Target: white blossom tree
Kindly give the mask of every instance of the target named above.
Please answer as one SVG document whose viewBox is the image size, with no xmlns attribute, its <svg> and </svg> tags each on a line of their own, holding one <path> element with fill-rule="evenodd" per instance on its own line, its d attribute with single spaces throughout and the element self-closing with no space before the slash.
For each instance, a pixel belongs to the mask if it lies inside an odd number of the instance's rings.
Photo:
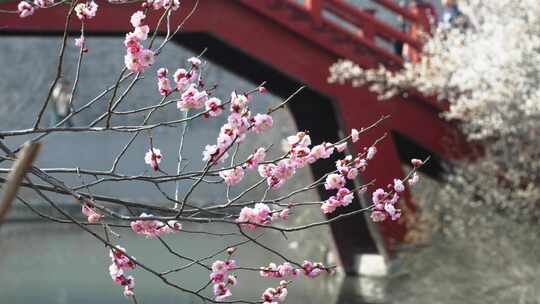
<svg viewBox="0 0 540 304">
<path fill-rule="evenodd" d="M 339 61 L 330 68 L 330 82 L 349 83 L 355 86 L 367 85 L 383 99 L 414 89 L 428 96 L 436 96 L 440 101 L 448 104 L 448 109 L 441 116 L 457 123 L 470 142 L 481 147 L 479 153 L 468 160 L 454 162 L 441 191 L 423 206 L 424 216 L 434 224 L 429 226 L 432 233 L 441 228 L 454 242 L 447 246 L 448 238 L 433 242 L 433 247 L 422 252 L 408 265 L 421 283 L 414 285 L 414 289 L 425 294 L 415 298 L 414 303 L 489 303 L 538 303 L 538 293 L 534 291 L 538 255 L 533 253 L 536 247 L 536 226 L 540 213 L 540 164 L 539 160 L 540 72 L 540 2 L 532 0 L 499 0 L 495 1 L 466 0 L 458 2 L 467 25 L 440 26 L 430 35 L 426 36 L 422 56 L 419 62 L 405 64 L 402 70 L 394 72 L 381 67 L 377 69 L 363 68 L 347 60 Z M 464 256 L 473 259 L 474 265 L 463 263 Z M 412 283 L 405 290 L 412 292 Z M 432 263 L 422 263 L 429 258 Z M 437 261 L 437 256 L 445 260 Z M 439 269 L 436 273 L 429 269 Z"/>
</svg>

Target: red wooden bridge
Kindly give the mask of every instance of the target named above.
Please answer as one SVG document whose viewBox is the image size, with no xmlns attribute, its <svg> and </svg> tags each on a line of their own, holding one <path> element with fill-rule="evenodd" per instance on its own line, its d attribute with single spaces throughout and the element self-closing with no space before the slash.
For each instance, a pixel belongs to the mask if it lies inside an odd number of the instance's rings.
<svg viewBox="0 0 540 304">
<path fill-rule="evenodd" d="M 290 105 L 299 128 L 312 130 L 314 140 L 336 138 L 340 129 L 344 132 L 371 124 L 384 114 L 392 117 L 378 130 L 366 134 L 355 148 L 359 150 L 366 144 L 372 142 L 386 130 L 392 135 L 382 142 L 379 155 L 370 163 L 365 179 L 376 178 L 379 183 L 390 183 L 393 178 L 403 176 L 402 165 L 405 160 L 414 156 L 437 155 L 440 159 L 453 158 L 449 146 L 461 141 L 454 127 L 439 118 L 442 107 L 430 99 L 413 93 L 382 102 L 366 89 L 327 83 L 328 67 L 341 58 L 348 58 L 364 67 L 375 67 L 382 64 L 391 68 L 400 68 L 403 58 L 386 46 L 401 42 L 418 49 L 420 44 L 404 32 L 378 19 L 377 12 L 352 5 L 344 0 L 306 0 L 302 3 L 290 0 L 200 0 L 195 13 L 184 26 L 183 33 L 176 42 L 200 50 L 204 47 L 210 48 L 206 54 L 246 77 L 258 82 L 268 80 L 270 90 L 279 95 L 287 95 L 299 86 L 299 82 L 311 88 Z M 356 253 L 378 250 L 388 257 L 392 255 L 397 244 L 404 239 L 407 229 L 406 222 L 386 222 L 371 228 L 373 239 L 369 238 L 364 217 L 359 216 L 331 225 L 342 262 L 347 269 L 352 270 Z M 53 9 L 39 10 L 29 18 L 21 19 L 15 14 L 3 14 L 0 20 L 0 31 L 7 34 L 57 34 L 63 32 L 66 7 L 59 6 Z M 132 30 L 128 19 L 138 6 L 112 5 L 103 2 L 97 17 L 87 24 L 86 32 L 90 34 L 122 34 Z M 389 11 L 410 23 L 423 27 L 429 26 L 428 15 L 423 9 L 408 10 L 389 0 L 372 0 L 382 9 Z M 196 0 L 182 0 L 182 10 L 176 20 L 182 20 Z M 315 176 L 322 174 L 332 163 L 313 166 Z M 406 194 L 406 204 L 411 213 L 414 208 L 411 196 Z M 15 3 L 0 5 L 0 9 L 14 9 Z M 152 14 L 148 24 L 155 24 L 157 14 Z M 359 208 L 359 204 L 351 204 L 350 209 Z M 73 20 L 73 29 L 77 29 L 77 21 Z M 438 164 L 434 162 L 430 168 L 435 170 Z"/>
</svg>

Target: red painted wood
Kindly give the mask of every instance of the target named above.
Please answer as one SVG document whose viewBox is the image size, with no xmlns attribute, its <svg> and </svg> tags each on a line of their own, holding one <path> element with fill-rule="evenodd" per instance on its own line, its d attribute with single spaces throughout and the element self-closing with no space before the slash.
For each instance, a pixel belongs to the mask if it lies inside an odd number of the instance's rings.
<svg viewBox="0 0 540 304">
<path fill-rule="evenodd" d="M 412 22 L 416 22 L 417 21 L 417 17 L 416 15 L 405 8 L 402 7 L 394 1 L 392 0 L 372 0 L 375 2 L 399 15 Z"/>
<path fill-rule="evenodd" d="M 367 11 L 361 10 L 354 6 L 342 0 L 328 0 L 326 3 L 325 8 L 344 19 L 362 29 L 367 27 L 372 31 L 374 35 L 382 38 L 390 42 L 398 40 L 411 45 L 418 49 L 421 47 L 419 42 L 411 38 L 411 37 L 387 24 L 375 17 Z"/>
<path fill-rule="evenodd" d="M 285 1 L 277 1 L 283 5 L 272 5 L 275 1 L 238 0 L 234 1 L 210 0 L 201 0 L 195 13 L 185 25 L 184 32 L 210 32 L 228 43 L 239 47 L 252 56 L 303 82 L 310 87 L 333 98 L 338 115 L 345 132 L 351 129 L 365 127 L 387 113 L 393 117 L 384 124 L 383 128 L 367 133 L 355 147 L 358 152 L 386 131 L 396 130 L 442 156 L 450 158 L 454 156 L 445 145 L 447 137 L 463 143 L 453 126 L 439 118 L 440 107 L 433 104 L 431 100 L 414 93 L 410 98 L 397 97 L 387 102 L 378 101 L 375 95 L 364 88 L 356 88 L 327 83 L 328 67 L 338 59 L 346 57 L 364 66 L 370 67 L 383 63 L 401 64 L 402 60 L 399 56 L 380 49 L 370 41 L 361 37 L 345 36 L 347 41 L 337 42 L 345 34 L 327 23 L 322 29 L 305 8 L 292 7 Z M 13 33 L 24 32 L 42 33 L 63 31 L 66 7 L 58 7 L 53 9 L 41 10 L 29 18 L 21 19 L 14 14 L 2 15 L 0 22 L 1 31 Z M 86 33 L 125 33 L 132 30 L 129 21 L 131 14 L 137 10 L 137 6 L 120 6 L 100 3 L 101 8 L 96 18 L 87 22 Z M 366 180 L 374 178 L 380 183 L 385 184 L 403 176 L 400 159 L 394 141 L 389 137 L 382 143 L 379 154 L 371 163 L 365 175 Z M 384 238 L 386 249 L 392 253 L 395 243 L 403 239 L 407 227 L 401 222 L 387 222 L 379 225 Z M 180 22 L 194 4 L 195 0 L 182 0 L 182 10 L 173 17 L 173 25 Z M 159 14 L 153 11 L 147 18 L 148 24 L 155 24 Z M 77 32 L 81 22 L 74 19 L 71 23 L 73 32 Z M 13 9 L 16 4 L 2 4 L 0 9 Z M 415 210 L 408 198 L 406 202 L 408 209 Z M 305 16 L 294 13 L 304 9 Z M 117 54 L 119 60 L 123 60 L 123 54 Z M 262 81 L 266 75 L 260 75 Z M 339 253 L 343 256 L 348 253 Z"/>
</svg>

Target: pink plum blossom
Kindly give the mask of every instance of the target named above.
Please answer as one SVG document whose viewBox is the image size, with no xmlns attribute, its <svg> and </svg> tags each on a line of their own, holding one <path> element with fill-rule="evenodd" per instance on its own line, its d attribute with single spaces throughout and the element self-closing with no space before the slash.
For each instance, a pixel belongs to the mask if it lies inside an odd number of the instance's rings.
<svg viewBox="0 0 540 304">
<path fill-rule="evenodd" d="M 279 213 L 279 217 L 283 220 L 287 220 L 289 216 L 290 210 L 289 208 L 285 208 Z"/>
<path fill-rule="evenodd" d="M 169 95 L 172 91 L 172 90 L 169 79 L 165 77 L 162 77 L 158 78 L 158 90 L 160 95 L 165 96 Z"/>
<path fill-rule="evenodd" d="M 329 174 L 327 177 L 324 185 L 326 190 L 337 189 L 338 189 L 344 186 L 345 184 L 345 180 L 343 176 L 342 175 L 333 173 L 334 174 Z"/>
<path fill-rule="evenodd" d="M 309 135 L 308 135 L 304 132 L 299 132 L 295 135 L 294 135 L 287 137 L 287 140 L 290 146 L 294 147 L 295 146 L 301 146 L 306 147 L 310 145 L 311 145 L 311 139 Z"/>
<path fill-rule="evenodd" d="M 165 8 L 165 9 L 170 7 L 173 11 L 178 9 L 180 5 L 180 0 L 146 0 L 147 1 L 145 2 L 146 6 L 151 5 L 154 10 L 162 9 Z"/>
<path fill-rule="evenodd" d="M 235 112 L 240 113 L 246 106 L 248 102 L 248 98 L 243 94 L 237 94 L 234 90 L 231 94 L 231 112 Z"/>
<path fill-rule="evenodd" d="M 250 155 L 246 163 L 246 167 L 249 169 L 255 169 L 258 165 L 258 164 L 264 160 L 266 156 L 265 149 L 263 148 L 259 148 L 251 155 Z"/>
<path fill-rule="evenodd" d="M 281 281 L 279 286 L 275 288 L 267 288 L 263 293 L 260 298 L 264 300 L 263 304 L 277 304 L 284 301 L 288 293 L 287 288 L 286 288 L 288 283 L 285 281 Z"/>
<path fill-rule="evenodd" d="M 97 12 L 98 6 L 94 1 L 89 1 L 91 2 L 81 3 L 77 4 L 75 8 L 75 12 L 78 18 L 82 21 L 88 20 L 93 18 L 95 17 Z"/>
<path fill-rule="evenodd" d="M 136 54 L 131 53 L 127 53 L 124 57 L 124 61 L 126 68 L 132 71 L 138 72 L 142 72 L 144 69 L 144 67 L 141 61 L 140 54 L 141 53 L 134 53 Z"/>
<path fill-rule="evenodd" d="M 202 61 L 197 57 L 191 57 L 187 60 L 194 68 L 198 68 L 201 65 Z"/>
<path fill-rule="evenodd" d="M 352 201 L 354 197 L 354 194 L 349 189 L 345 188 L 340 188 L 337 193 L 336 196 L 340 201 L 341 202 L 341 206 L 345 206 L 349 205 Z"/>
<path fill-rule="evenodd" d="M 382 189 L 380 188 L 375 190 L 372 195 L 372 200 L 374 204 L 378 204 L 382 202 L 387 196 L 388 194 Z"/>
<path fill-rule="evenodd" d="M 159 68 L 161 69 L 158 69 L 156 73 L 158 78 L 160 78 L 167 77 L 168 73 L 168 69 L 164 68 Z"/>
<path fill-rule="evenodd" d="M 154 63 L 154 59 L 155 55 L 153 51 L 148 49 L 145 49 L 140 52 L 140 60 L 143 67 L 146 68 L 150 66 Z"/>
<path fill-rule="evenodd" d="M 95 211 L 95 210 L 85 203 L 82 206 L 82 212 L 86 217 L 87 215 L 87 221 L 90 223 L 96 223 L 103 217 L 105 217 L 103 215 Z"/>
<path fill-rule="evenodd" d="M 144 235 L 148 237 L 156 237 L 162 234 L 170 233 L 181 230 L 183 226 L 179 222 L 175 221 L 170 221 L 166 224 L 160 221 L 156 220 L 139 220 L 133 221 L 130 225 L 132 229 L 135 233 Z M 142 218 L 149 217 L 153 216 L 150 214 L 143 213 L 139 216 Z"/>
<path fill-rule="evenodd" d="M 396 220 L 400 218 L 401 214 L 401 210 L 395 208 L 395 206 L 391 203 L 386 203 L 384 207 L 384 209 L 389 216 L 390 216 L 392 220 Z"/>
<path fill-rule="evenodd" d="M 258 114 L 253 118 L 254 120 L 254 129 L 256 133 L 260 133 L 270 128 L 273 124 L 273 120 L 271 116 L 266 114 Z"/>
<path fill-rule="evenodd" d="M 208 95 L 207 95 L 206 91 L 198 91 L 195 84 L 192 84 L 182 93 L 181 98 L 177 103 L 177 108 L 182 111 L 186 111 L 193 108 L 198 109 L 204 107 L 205 103 L 208 99 Z"/>
<path fill-rule="evenodd" d="M 351 131 L 351 139 L 353 143 L 357 142 L 359 139 L 359 132 L 358 130 L 353 128 Z"/>
<path fill-rule="evenodd" d="M 409 185 L 411 186 L 415 185 L 418 182 L 419 178 L 418 174 L 415 172 L 414 172 L 408 181 Z"/>
<path fill-rule="evenodd" d="M 37 7 L 42 8 L 46 8 L 54 4 L 54 0 L 34 0 L 34 3 Z"/>
<path fill-rule="evenodd" d="M 130 21 L 132 25 L 134 28 L 138 27 L 142 25 L 142 21 L 146 18 L 146 16 L 143 11 L 137 11 L 131 16 Z"/>
<path fill-rule="evenodd" d="M 323 213 L 327 214 L 331 213 L 335 211 L 337 207 L 341 206 L 345 206 L 349 205 L 352 201 L 354 197 L 354 195 L 349 189 L 345 188 L 340 188 L 336 194 L 336 195 L 329 198 L 321 205 L 321 209 Z"/>
<path fill-rule="evenodd" d="M 239 166 L 236 167 L 228 170 L 220 171 L 219 174 L 224 180 L 225 183 L 230 186 L 238 184 L 242 179 L 244 176 L 244 170 Z"/>
<path fill-rule="evenodd" d="M 21 18 L 25 18 L 34 14 L 36 8 L 31 4 L 25 1 L 20 1 L 17 7 L 19 15 Z"/>
<path fill-rule="evenodd" d="M 324 271 L 325 271 L 325 268 L 322 263 L 314 263 L 310 261 L 304 261 L 303 265 L 302 263 L 302 268 L 305 275 L 310 278 L 314 278 L 318 276 Z"/>
<path fill-rule="evenodd" d="M 155 148 L 151 148 L 145 155 L 145 163 L 151 166 L 155 171 L 159 170 L 159 164 L 161 161 L 163 157 L 161 153 L 160 149 Z"/>
<path fill-rule="evenodd" d="M 228 273 L 236 267 L 236 261 L 231 259 L 225 261 L 217 260 L 212 264 L 210 278 L 213 283 L 215 283 L 213 288 L 215 297 L 215 300 L 219 302 L 232 295 L 228 286 L 233 286 L 237 284 L 237 277 Z"/>
<path fill-rule="evenodd" d="M 271 263 L 265 267 L 260 267 L 259 273 L 261 277 L 270 278 L 297 278 L 299 274 L 299 270 L 294 268 L 289 262 L 286 262 L 281 265 L 276 265 L 275 263 Z"/>
<path fill-rule="evenodd" d="M 237 223 L 241 223 L 242 226 L 246 228 L 257 228 L 254 224 L 261 225 L 271 224 L 271 210 L 266 204 L 262 203 L 257 203 L 254 208 L 245 207 L 241 209 L 240 213 L 236 221 Z"/>
<path fill-rule="evenodd" d="M 190 76 L 186 70 L 182 68 L 178 69 L 177 69 L 173 76 L 175 82 L 178 90 L 184 90 L 187 85 L 189 82 L 191 77 Z"/>
<path fill-rule="evenodd" d="M 398 179 L 394 179 L 394 183 L 393 187 L 395 191 L 399 193 L 399 192 L 403 192 L 405 189 L 405 187 L 402 180 Z"/>
<path fill-rule="evenodd" d="M 370 160 L 371 159 L 374 157 L 377 151 L 376 147 L 374 146 L 372 146 L 368 148 L 367 152 L 366 159 Z"/>
<path fill-rule="evenodd" d="M 85 47 L 86 41 L 85 36 L 81 34 L 81 36 L 80 37 L 75 39 L 75 46 L 79 48 L 84 49 Z"/>
<path fill-rule="evenodd" d="M 364 171 L 366 169 L 367 165 L 367 161 L 365 159 L 359 158 L 355 158 L 354 161 L 354 167 L 360 170 L 360 171 Z"/>
<path fill-rule="evenodd" d="M 218 116 L 223 112 L 224 108 L 223 108 L 221 100 L 215 97 L 212 97 L 205 102 L 205 110 L 208 111 L 207 115 L 214 117 Z"/>
<path fill-rule="evenodd" d="M 207 145 L 206 144 L 205 149 L 202 154 L 203 156 L 203 161 L 211 161 L 217 158 L 220 154 L 220 150 L 217 145 Z"/>
<path fill-rule="evenodd" d="M 129 49 L 129 48 L 136 47 L 136 49 L 135 50 L 130 52 L 131 53 L 138 53 L 142 47 L 141 45 L 140 47 L 140 39 L 133 33 L 127 33 L 124 40 L 124 46 Z"/>
<path fill-rule="evenodd" d="M 216 285 L 215 283 L 213 291 L 214 290 L 215 301 L 220 302 L 224 301 L 226 298 L 231 296 L 232 294 L 230 290 L 226 285 L 226 284 L 222 282 L 217 284 Z"/>
<path fill-rule="evenodd" d="M 385 212 L 380 211 L 376 210 L 372 212 L 370 216 L 373 221 L 376 222 L 381 222 L 385 220 L 386 219 L 386 215 Z"/>
<path fill-rule="evenodd" d="M 124 287 L 123 293 L 125 297 L 130 297 L 134 295 L 135 278 L 132 276 L 125 276 L 124 270 L 133 269 L 135 268 L 135 263 L 133 262 L 133 258 L 128 257 L 124 248 L 117 246 L 117 248 L 112 248 L 110 251 L 110 255 L 112 263 L 109 267 L 109 273 L 113 282 Z"/>
<path fill-rule="evenodd" d="M 118 269 L 134 269 L 136 264 L 133 261 L 133 257 L 129 258 L 126 254 L 126 252 L 125 248 L 118 246 L 116 246 L 116 248 L 111 249 L 109 253 L 110 256 L 113 263 L 115 264 Z"/>
<path fill-rule="evenodd" d="M 344 143 L 336 145 L 336 149 L 338 152 L 342 152 L 345 151 L 346 147 L 347 149 L 347 144 L 345 141 Z"/>
<path fill-rule="evenodd" d="M 418 167 L 422 165 L 423 163 L 423 161 L 419 159 L 411 159 L 411 163 L 414 167 Z"/>
<path fill-rule="evenodd" d="M 149 26 L 147 25 L 141 25 L 143 26 L 138 26 L 134 29 L 133 34 L 140 40 L 145 40 L 148 38 L 148 34 L 150 30 Z"/>
</svg>

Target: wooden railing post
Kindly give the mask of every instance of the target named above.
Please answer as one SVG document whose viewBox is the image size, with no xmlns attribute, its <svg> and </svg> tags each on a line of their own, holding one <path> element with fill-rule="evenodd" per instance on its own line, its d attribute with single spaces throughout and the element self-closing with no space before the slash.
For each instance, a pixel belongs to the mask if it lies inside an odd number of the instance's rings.
<svg viewBox="0 0 540 304">
<path fill-rule="evenodd" d="M 362 22 L 362 26 L 358 34 L 362 36 L 370 41 L 375 41 L 376 31 L 374 25 L 368 22 Z M 376 13 L 376 9 L 364 9 L 364 11 L 374 17 Z"/>
<path fill-rule="evenodd" d="M 308 10 L 315 21 L 317 25 L 322 25 L 322 16 L 323 0 L 305 0 L 305 6 L 307 10 Z"/>
<path fill-rule="evenodd" d="M 409 35 L 415 40 L 420 41 L 420 33 L 425 33 L 430 34 L 431 32 L 432 21 L 437 19 L 437 15 L 434 7 L 430 4 L 413 4 L 410 6 L 410 10 L 414 15 L 416 20 L 411 26 L 409 31 Z M 421 46 L 417 49 L 408 46 L 406 54 L 411 62 L 415 63 L 420 60 Z"/>
</svg>

